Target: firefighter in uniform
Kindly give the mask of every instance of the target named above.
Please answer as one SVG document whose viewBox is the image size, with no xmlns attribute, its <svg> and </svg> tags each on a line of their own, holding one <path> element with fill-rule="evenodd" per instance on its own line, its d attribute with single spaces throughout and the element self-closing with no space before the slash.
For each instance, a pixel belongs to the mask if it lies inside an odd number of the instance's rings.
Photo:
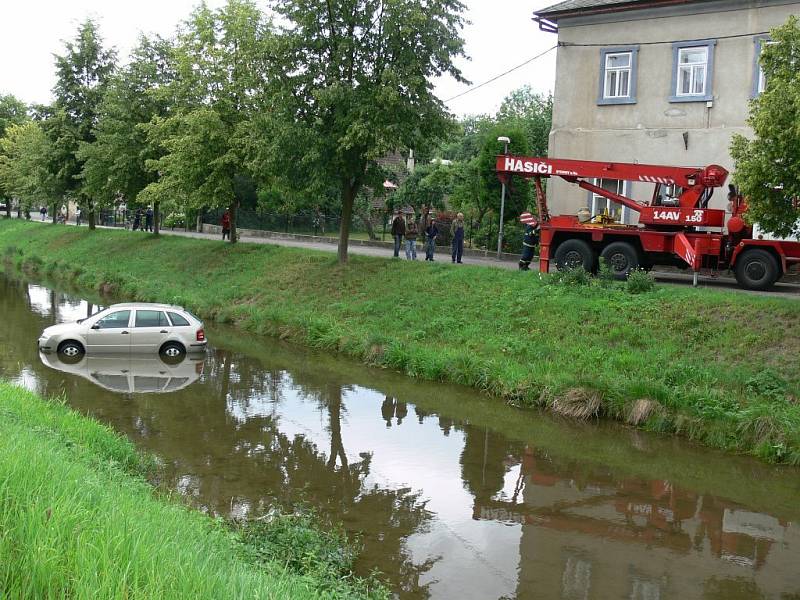
<svg viewBox="0 0 800 600">
<path fill-rule="evenodd" d="M 520 220 L 524 225 L 523 245 L 522 254 L 519 264 L 519 269 L 525 271 L 530 270 L 530 264 L 533 260 L 535 248 L 539 240 L 539 225 L 537 219 L 530 213 L 526 212 L 520 216 Z"/>
</svg>

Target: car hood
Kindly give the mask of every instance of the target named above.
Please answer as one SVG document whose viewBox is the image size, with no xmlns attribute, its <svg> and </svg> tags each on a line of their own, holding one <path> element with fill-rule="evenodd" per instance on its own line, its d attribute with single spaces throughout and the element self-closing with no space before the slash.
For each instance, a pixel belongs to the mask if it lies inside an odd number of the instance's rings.
<svg viewBox="0 0 800 600">
<path fill-rule="evenodd" d="M 74 331 L 81 326 L 76 321 L 71 323 L 64 323 L 51 326 L 44 329 L 41 336 L 45 336 L 49 337 L 70 331 Z"/>
</svg>

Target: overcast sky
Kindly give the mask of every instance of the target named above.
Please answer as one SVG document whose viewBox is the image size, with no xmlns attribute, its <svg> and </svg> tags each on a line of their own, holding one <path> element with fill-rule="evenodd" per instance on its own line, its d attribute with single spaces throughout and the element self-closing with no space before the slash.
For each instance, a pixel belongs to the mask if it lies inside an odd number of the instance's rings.
<svg viewBox="0 0 800 600">
<path fill-rule="evenodd" d="M 121 58 L 126 58 L 140 32 L 171 36 L 177 24 L 189 14 L 197 0 L 23 0 L 4 3 L 3 26 L 0 35 L 0 93 L 11 93 L 28 103 L 46 103 L 52 100 L 51 89 L 54 84 L 53 54 L 63 52 L 63 40 L 74 37 L 77 25 L 89 15 L 97 20 L 106 44 L 115 46 Z M 534 10 L 552 4 L 556 0 L 462 0 L 468 7 L 471 24 L 464 31 L 468 60 L 458 62 L 466 78 L 477 85 L 525 61 L 555 45 L 556 35 L 542 33 L 531 19 Z M 552 89 L 555 69 L 555 50 L 542 58 L 474 92 L 448 102 L 451 111 L 459 115 L 494 112 L 507 92 L 529 83 L 536 91 L 547 92 Z M 446 101 L 469 88 L 448 79 L 437 82 L 437 94 Z M 207 0 L 211 7 L 221 6 L 225 0 Z"/>
</svg>

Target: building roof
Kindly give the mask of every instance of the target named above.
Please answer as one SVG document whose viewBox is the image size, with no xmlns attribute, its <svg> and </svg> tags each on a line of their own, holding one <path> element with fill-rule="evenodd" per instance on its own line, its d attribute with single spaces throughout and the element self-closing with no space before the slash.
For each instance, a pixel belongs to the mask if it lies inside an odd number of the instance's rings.
<svg viewBox="0 0 800 600">
<path fill-rule="evenodd" d="M 700 0 L 565 0 L 535 12 L 536 15 L 552 20 L 562 17 L 589 14 L 613 12 L 619 12 L 627 10 L 665 5 L 686 4 Z"/>
</svg>

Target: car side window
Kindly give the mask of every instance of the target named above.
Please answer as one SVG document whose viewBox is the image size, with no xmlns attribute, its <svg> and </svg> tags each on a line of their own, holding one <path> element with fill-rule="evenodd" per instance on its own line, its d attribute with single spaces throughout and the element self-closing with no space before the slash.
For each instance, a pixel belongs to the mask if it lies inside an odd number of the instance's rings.
<svg viewBox="0 0 800 600">
<path fill-rule="evenodd" d="M 162 327 L 169 326 L 169 322 L 167 321 L 166 317 L 162 311 L 150 310 L 137 310 L 136 312 L 135 327 Z"/>
<path fill-rule="evenodd" d="M 124 311 L 119 311 L 112 313 L 98 321 L 96 325 L 98 329 L 119 329 L 128 327 L 131 312 L 129 309 Z"/>
<path fill-rule="evenodd" d="M 190 322 L 182 316 L 178 314 L 173 312 L 168 313 L 170 319 L 172 322 L 173 326 L 190 326 Z"/>
</svg>

